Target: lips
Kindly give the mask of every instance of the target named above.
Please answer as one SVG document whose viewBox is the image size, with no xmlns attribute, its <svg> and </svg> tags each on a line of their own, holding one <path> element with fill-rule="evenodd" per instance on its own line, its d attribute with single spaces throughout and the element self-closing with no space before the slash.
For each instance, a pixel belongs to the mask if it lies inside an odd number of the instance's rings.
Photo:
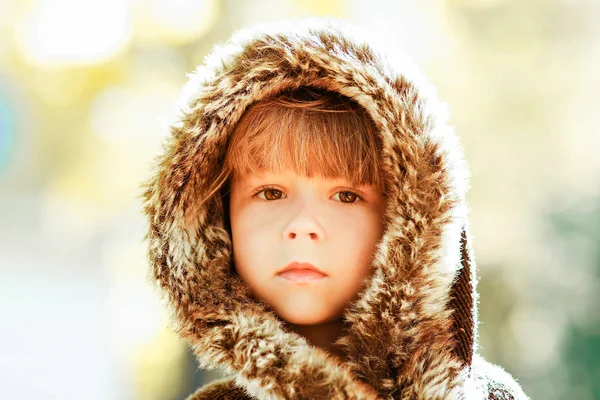
<svg viewBox="0 0 600 400">
<path fill-rule="evenodd" d="M 292 262 L 285 267 L 276 274 L 285 279 L 293 281 L 309 281 L 314 280 L 321 279 L 327 276 L 325 273 L 309 263 Z"/>
</svg>

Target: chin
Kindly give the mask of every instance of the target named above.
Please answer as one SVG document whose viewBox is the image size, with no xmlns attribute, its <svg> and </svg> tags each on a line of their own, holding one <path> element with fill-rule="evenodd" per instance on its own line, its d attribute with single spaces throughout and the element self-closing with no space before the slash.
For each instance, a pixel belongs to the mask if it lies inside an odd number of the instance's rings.
<svg viewBox="0 0 600 400">
<path fill-rule="evenodd" d="M 311 308 L 312 307 L 284 307 L 276 310 L 278 316 L 287 322 L 292 324 L 309 326 L 322 324 L 334 320 L 337 316 L 327 310 L 319 309 L 315 307 Z"/>
<path fill-rule="evenodd" d="M 296 325 L 309 326 L 314 325 L 318 325 L 327 322 L 327 319 L 317 318 L 313 316 L 299 315 L 293 315 L 292 317 L 283 315 L 280 315 L 280 317 L 289 323 Z"/>
</svg>

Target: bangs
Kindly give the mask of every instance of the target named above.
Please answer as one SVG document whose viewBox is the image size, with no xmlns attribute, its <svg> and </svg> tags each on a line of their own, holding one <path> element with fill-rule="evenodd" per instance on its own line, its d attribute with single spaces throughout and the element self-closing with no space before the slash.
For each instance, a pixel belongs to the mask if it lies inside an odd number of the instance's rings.
<svg viewBox="0 0 600 400">
<path fill-rule="evenodd" d="M 302 88 L 295 91 L 283 92 L 275 97 L 255 103 L 246 111 L 236 126 L 232 135 L 225 162 L 225 168 L 230 171 L 233 179 L 243 178 L 250 174 L 259 174 L 265 172 L 280 173 L 290 170 L 301 176 L 310 177 L 317 176 L 334 179 L 343 179 L 355 185 L 369 184 L 383 191 L 383 180 L 380 173 L 379 156 L 381 149 L 375 125 L 364 109 L 347 97 L 331 92 L 314 88 Z"/>
</svg>

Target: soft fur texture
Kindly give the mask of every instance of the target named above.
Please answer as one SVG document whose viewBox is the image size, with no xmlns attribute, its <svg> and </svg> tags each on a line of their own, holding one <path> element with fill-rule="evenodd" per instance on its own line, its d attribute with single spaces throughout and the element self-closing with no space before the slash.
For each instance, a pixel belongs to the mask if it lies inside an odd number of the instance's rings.
<svg viewBox="0 0 600 400">
<path fill-rule="evenodd" d="M 438 99 L 436 91 L 404 55 L 380 51 L 353 27 L 337 19 L 306 18 L 262 25 L 236 32 L 227 43 L 217 45 L 186 83 L 178 118 L 169 125 L 170 131 L 151 178 L 145 183 L 144 210 L 149 220 L 148 241 L 152 276 L 169 303 L 178 334 L 190 343 L 201 367 L 220 370 L 231 378 L 200 389 L 193 398 L 326 399 L 442 399 L 527 398 L 511 375 L 477 356 L 477 309 L 475 261 L 469 245 L 466 195 L 469 173 L 456 135 L 447 122 L 447 107 Z M 231 239 L 225 227 L 223 203 L 219 197 L 199 208 L 198 201 L 222 164 L 230 133 L 248 105 L 286 88 L 310 85 L 336 91 L 355 100 L 368 111 L 379 130 L 384 149 L 381 155 L 388 192 L 388 205 L 385 216 L 386 230 L 377 248 L 373 265 L 374 273 L 358 301 L 349 305 L 345 314 L 351 332 L 340 341 L 350 358 L 342 364 L 324 351 L 309 345 L 303 337 L 285 330 L 273 312 L 255 298 L 244 283 L 232 271 Z"/>
</svg>

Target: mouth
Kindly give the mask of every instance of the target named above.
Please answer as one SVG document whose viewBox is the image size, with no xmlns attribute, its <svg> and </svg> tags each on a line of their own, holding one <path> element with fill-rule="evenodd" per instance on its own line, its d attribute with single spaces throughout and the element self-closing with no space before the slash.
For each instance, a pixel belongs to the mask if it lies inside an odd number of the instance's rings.
<svg viewBox="0 0 600 400">
<path fill-rule="evenodd" d="M 320 270 L 310 263 L 306 263 L 292 262 L 282 269 L 278 271 L 277 276 L 281 277 L 287 280 L 300 282 L 307 281 L 322 279 L 328 276 L 327 274 Z"/>
</svg>

